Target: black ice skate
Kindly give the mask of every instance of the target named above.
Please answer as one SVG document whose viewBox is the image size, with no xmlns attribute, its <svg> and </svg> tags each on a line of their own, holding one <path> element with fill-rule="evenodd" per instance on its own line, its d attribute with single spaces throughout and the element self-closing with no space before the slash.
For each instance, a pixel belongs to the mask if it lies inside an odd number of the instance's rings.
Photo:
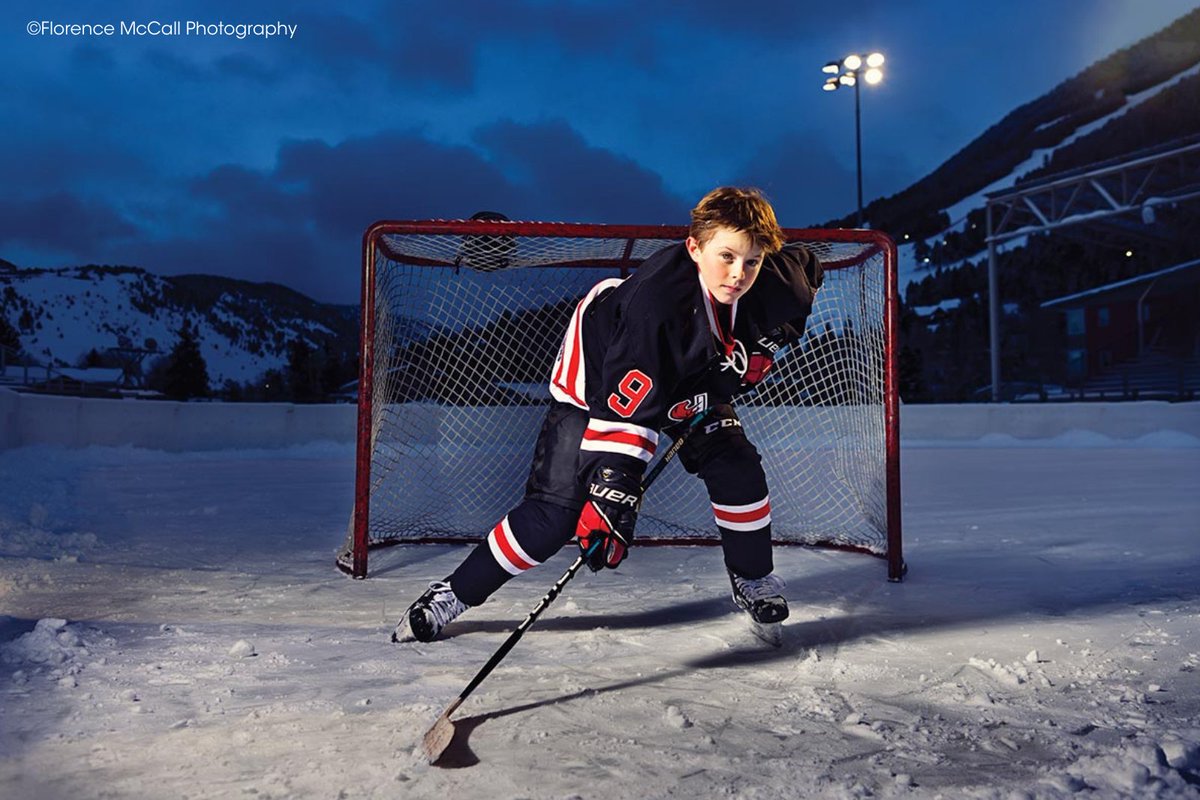
<svg viewBox="0 0 1200 800">
<path fill-rule="evenodd" d="M 436 638 L 445 626 L 469 608 L 457 598 L 447 581 L 436 581 L 431 583 L 428 590 L 411 605 L 394 629 L 391 637 L 393 642 L 403 642 L 414 641 L 429 642 Z"/>
<path fill-rule="evenodd" d="M 751 624 L 751 631 L 763 641 L 777 647 L 782 646 L 782 621 L 787 618 L 789 613 L 786 599 L 781 595 L 785 583 L 773 573 L 759 579 L 745 579 L 730 572 L 733 599 L 736 605 L 749 613 Z"/>
</svg>

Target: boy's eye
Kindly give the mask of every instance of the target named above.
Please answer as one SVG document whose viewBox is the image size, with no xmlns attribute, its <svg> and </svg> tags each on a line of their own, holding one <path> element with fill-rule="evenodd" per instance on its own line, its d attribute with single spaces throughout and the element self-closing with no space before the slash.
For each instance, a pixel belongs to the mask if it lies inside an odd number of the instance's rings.
<svg viewBox="0 0 1200 800">
<path fill-rule="evenodd" d="M 756 259 L 750 259 L 745 262 L 745 267 L 748 269 L 755 269 L 760 265 L 760 261 Z"/>
</svg>

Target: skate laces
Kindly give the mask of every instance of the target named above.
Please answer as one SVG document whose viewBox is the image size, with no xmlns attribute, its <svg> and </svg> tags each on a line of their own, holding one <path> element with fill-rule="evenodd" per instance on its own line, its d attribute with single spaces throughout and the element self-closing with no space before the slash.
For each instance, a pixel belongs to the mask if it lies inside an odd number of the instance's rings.
<svg viewBox="0 0 1200 800">
<path fill-rule="evenodd" d="M 747 600 L 751 602 L 781 595 L 785 585 L 784 581 L 773 573 L 759 579 L 747 579 L 734 575 L 733 580 L 740 594 Z"/>
<path fill-rule="evenodd" d="M 427 604 L 423 604 L 425 609 L 433 618 L 439 630 L 465 611 L 467 607 L 455 595 L 448 582 L 442 581 L 436 581 L 430 584 L 429 589 L 431 596 Z"/>
</svg>

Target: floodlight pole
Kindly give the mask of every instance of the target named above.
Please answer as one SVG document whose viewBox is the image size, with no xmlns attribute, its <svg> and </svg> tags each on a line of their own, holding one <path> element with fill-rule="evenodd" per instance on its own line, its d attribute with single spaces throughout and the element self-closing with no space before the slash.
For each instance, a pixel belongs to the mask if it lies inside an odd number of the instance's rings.
<svg viewBox="0 0 1200 800">
<path fill-rule="evenodd" d="M 988 261 L 987 266 L 989 299 L 988 304 L 989 322 L 991 402 L 999 402 L 1001 398 L 1000 347 L 1000 308 L 997 251 L 993 223 L 993 205 L 989 200 L 985 206 L 986 222 L 986 233 L 988 248 Z"/>
<path fill-rule="evenodd" d="M 856 171 L 857 205 L 857 227 L 861 229 L 865 224 L 863 204 L 863 179 L 861 117 L 861 84 L 864 79 L 873 84 L 879 82 L 882 78 L 881 66 L 885 62 L 882 53 L 874 52 L 865 56 L 852 54 L 839 61 L 829 61 L 821 71 L 831 76 L 824 81 L 823 89 L 827 91 L 835 91 L 843 86 L 853 86 L 854 96 Z"/>
<path fill-rule="evenodd" d="M 854 84 L 855 112 L 856 156 L 857 190 L 857 227 L 861 229 L 864 225 L 863 204 L 863 196 L 861 130 L 860 91 L 861 80 L 856 79 Z"/>
</svg>

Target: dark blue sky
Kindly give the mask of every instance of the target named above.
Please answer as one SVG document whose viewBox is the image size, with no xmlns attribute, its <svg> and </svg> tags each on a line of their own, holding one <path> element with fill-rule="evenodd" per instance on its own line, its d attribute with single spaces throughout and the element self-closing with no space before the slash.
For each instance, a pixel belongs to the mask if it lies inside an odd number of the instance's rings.
<svg viewBox="0 0 1200 800">
<path fill-rule="evenodd" d="M 884 83 L 862 89 L 864 191 L 867 199 L 898 192 L 931 171 L 1005 115 L 1110 53 L 1155 32 L 1196 6 L 1195 0 L 862 0 L 852 3 L 631 0 L 539 0 L 346 2 L 268 2 L 8 1 L 0 13 L 0 86 L 6 111 L 0 133 L 0 257 L 26 267 L 90 263 L 130 263 L 160 274 L 203 272 L 284 283 L 328 302 L 356 301 L 360 232 L 375 219 L 464 217 L 486 207 L 516 218 L 625 223 L 683 223 L 693 201 L 714 184 L 761 185 L 774 200 L 784 225 L 803 226 L 847 214 L 855 208 L 853 93 L 823 93 L 821 65 L 850 52 L 884 51 L 888 59 Z M 188 34 L 187 22 L 236 24 L 279 23 L 297 26 L 294 38 Z M 181 35 L 121 34 L 120 23 L 179 20 Z M 41 30 L 39 22 L 114 25 L 112 36 Z"/>
</svg>

